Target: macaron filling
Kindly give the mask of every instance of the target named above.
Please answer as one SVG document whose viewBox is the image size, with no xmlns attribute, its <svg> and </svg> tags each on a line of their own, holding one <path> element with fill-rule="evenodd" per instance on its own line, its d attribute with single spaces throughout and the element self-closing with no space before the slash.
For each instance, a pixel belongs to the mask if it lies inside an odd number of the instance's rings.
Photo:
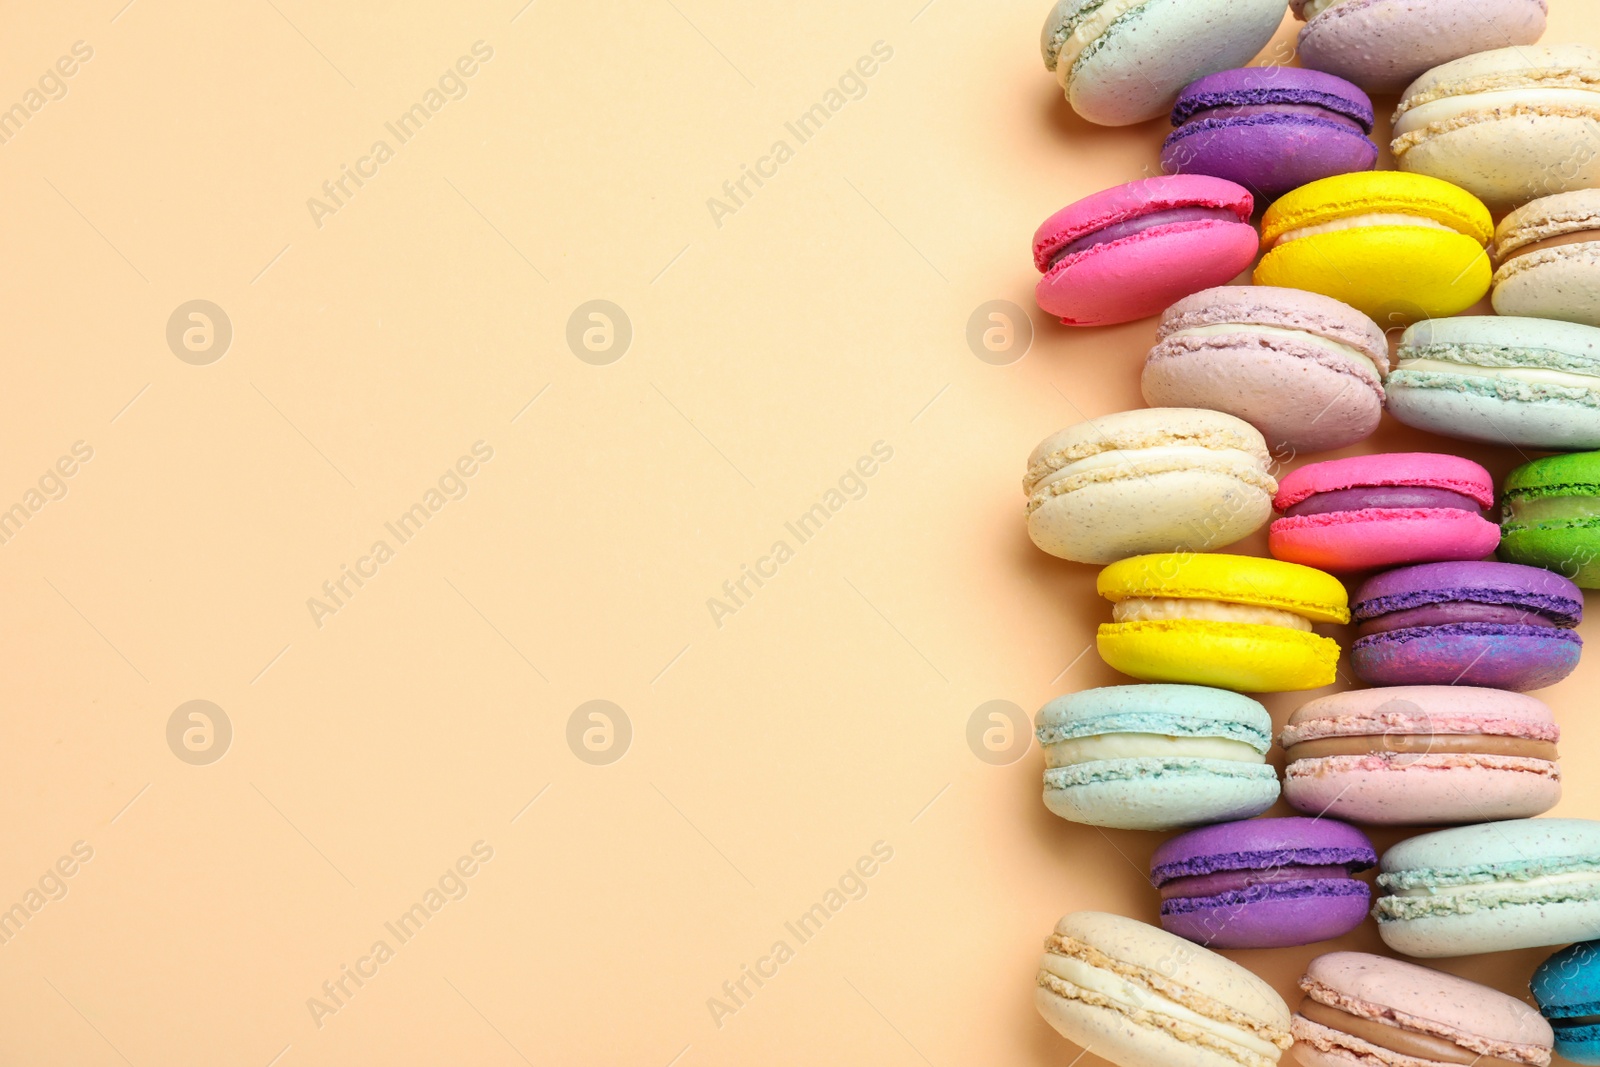
<svg viewBox="0 0 1600 1067">
<path fill-rule="evenodd" d="M 1157 228 L 1197 222 L 1218 221 L 1237 223 L 1241 222 L 1239 214 L 1231 208 L 1219 207 L 1192 206 L 1173 208 L 1111 223 L 1086 235 L 1077 238 L 1064 246 L 1050 258 L 1047 271 L 1053 269 L 1065 260 L 1099 246 L 1130 238 Z"/>
<path fill-rule="evenodd" d="M 1280 103 L 1221 105 L 1197 111 L 1186 119 L 1178 132 L 1168 140 L 1207 128 L 1204 124 L 1211 123 L 1220 125 L 1242 119 L 1257 119 L 1269 122 L 1296 119 L 1309 119 L 1339 126 L 1365 137 L 1370 131 L 1370 127 L 1343 113 L 1311 104 Z"/>
<path fill-rule="evenodd" d="M 1330 8 L 1337 6 L 1346 0 L 1306 0 L 1301 13 L 1301 19 L 1309 22 Z"/>
<path fill-rule="evenodd" d="M 1159 891 L 1163 901 L 1181 898 L 1205 898 L 1255 887 L 1330 879 L 1348 878 L 1351 874 L 1343 865 L 1287 865 L 1257 869 L 1231 870 L 1174 879 L 1160 886 Z"/>
<path fill-rule="evenodd" d="M 1510 526 L 1524 526 L 1548 523 L 1571 523 L 1600 518 L 1600 486 L 1582 491 L 1587 495 L 1546 495 L 1531 497 L 1513 491 L 1508 494 L 1503 505 L 1503 520 Z"/>
<path fill-rule="evenodd" d="M 1311 620 L 1298 614 L 1282 609 L 1217 600 L 1155 597 L 1130 597 L 1113 603 L 1113 620 L 1117 623 L 1190 620 L 1285 627 L 1310 633 L 1313 628 Z"/>
<path fill-rule="evenodd" d="M 1385 734 L 1366 736 L 1336 736 L 1304 741 L 1286 748 L 1286 761 L 1392 753 L 1413 755 L 1460 754 L 1512 757 L 1555 761 L 1559 758 L 1555 742 L 1532 738 L 1482 734 Z"/>
<path fill-rule="evenodd" d="M 1445 489 L 1422 486 L 1373 486 L 1342 489 L 1314 494 L 1284 511 L 1286 517 L 1296 517 L 1368 510 L 1398 510 L 1441 509 L 1463 511 L 1481 516 L 1482 505 L 1470 496 Z"/>
<path fill-rule="evenodd" d="M 1361 622 L 1357 632 L 1358 638 L 1408 629 L 1442 626 L 1483 625 L 1545 629 L 1563 625 L 1535 611 L 1513 605 L 1489 604 L 1470 602 L 1452 602 L 1422 606 L 1394 612 Z"/>
<path fill-rule="evenodd" d="M 1529 243 L 1501 256 L 1501 266 L 1521 258 L 1538 253 L 1564 247 L 1600 242 L 1600 230 L 1587 229 L 1558 235 Z"/>
<path fill-rule="evenodd" d="M 1055 52 L 1053 68 L 1062 87 L 1066 87 L 1073 69 L 1088 50 L 1120 19 L 1146 4 L 1149 0 L 1102 0 L 1097 4 L 1092 0 L 1081 8 L 1076 19 L 1070 20 L 1057 32 L 1061 42 Z"/>
<path fill-rule="evenodd" d="M 1394 137 L 1400 138 L 1433 124 L 1446 122 L 1487 112 L 1494 118 L 1509 117 L 1508 113 L 1515 109 L 1560 113 L 1574 111 L 1600 119 L 1600 92 L 1584 89 L 1544 87 L 1515 87 L 1441 97 L 1410 108 L 1397 115 L 1394 127 Z"/>
<path fill-rule="evenodd" d="M 1389 227 L 1413 227 L 1460 233 L 1458 229 L 1430 217 L 1396 212 L 1374 212 L 1309 225 L 1289 230 L 1280 235 L 1270 246 L 1274 249 L 1297 240 L 1346 230 Z"/>
<path fill-rule="evenodd" d="M 1298 1015 L 1311 1022 L 1381 1048 L 1410 1058 L 1461 1065 L 1490 1064 L 1505 1067 L 1528 1067 L 1524 1063 L 1483 1054 L 1456 1044 L 1441 1037 L 1407 1029 L 1388 1021 L 1354 1014 L 1307 997 L 1296 1011 Z"/>
<path fill-rule="evenodd" d="M 1163 343 L 1187 338 L 1236 337 L 1266 347 L 1269 341 L 1278 341 L 1306 347 L 1372 367 L 1374 375 L 1381 380 L 1382 372 L 1371 355 L 1354 347 L 1309 331 L 1290 328 L 1243 323 L 1214 323 L 1176 330 L 1165 334 L 1162 339 Z"/>
<path fill-rule="evenodd" d="M 1133 759 L 1199 759 L 1258 764 L 1265 764 L 1265 754 L 1249 743 L 1225 737 L 1178 736 L 1148 733 L 1118 733 L 1073 738 L 1049 742 L 1043 742 L 1046 766 L 1050 768 L 1073 766 L 1083 763 Z"/>
<path fill-rule="evenodd" d="M 1503 380 L 1591 392 L 1600 388 L 1600 374 L 1586 374 L 1574 368 L 1557 370 L 1537 366 L 1508 365 L 1500 361 L 1525 357 L 1535 364 L 1548 358 L 1551 354 L 1541 350 L 1489 350 L 1485 366 L 1467 361 L 1473 353 L 1470 346 L 1454 346 L 1447 350 L 1432 348 L 1431 352 L 1448 358 L 1430 358 L 1426 355 L 1410 356 L 1403 353 L 1396 369 L 1412 373 L 1439 374 L 1496 381 Z M 1428 354 L 1431 348 L 1412 349 Z"/>
</svg>

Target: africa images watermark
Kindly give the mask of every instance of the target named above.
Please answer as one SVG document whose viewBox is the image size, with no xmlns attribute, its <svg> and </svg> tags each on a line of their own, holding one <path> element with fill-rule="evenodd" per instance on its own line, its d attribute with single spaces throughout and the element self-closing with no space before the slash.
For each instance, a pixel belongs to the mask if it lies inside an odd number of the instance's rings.
<svg viewBox="0 0 1600 1067">
<path fill-rule="evenodd" d="M 93 47 L 81 39 L 73 43 L 69 53 L 61 56 L 38 77 L 35 86 L 25 90 L 18 101 L 8 107 L 0 106 L 0 144 L 7 144 L 18 135 L 26 124 L 49 104 L 65 99 L 69 91 L 68 81 L 95 55 Z"/>
<path fill-rule="evenodd" d="M 341 164 L 338 175 L 322 183 L 322 198 L 313 196 L 305 202 L 316 229 L 323 228 L 326 217 L 336 214 L 351 201 L 366 182 L 377 177 L 381 167 L 396 156 L 398 148 L 408 143 L 450 102 L 464 99 L 469 93 L 468 81 L 495 56 L 494 48 L 480 39 L 471 45 L 469 54 L 462 55 L 438 77 L 436 87 L 427 88 L 419 100 L 383 126 L 395 144 L 384 138 L 375 139 L 366 154 L 359 157 L 351 164 Z"/>
<path fill-rule="evenodd" d="M 848 503 L 862 499 L 868 493 L 868 481 L 895 456 L 892 447 L 880 439 L 849 468 L 806 511 L 783 527 L 794 543 L 781 537 L 753 564 L 741 564 L 739 574 L 723 583 L 721 596 L 708 597 L 706 604 L 712 621 L 718 630 L 723 627 L 725 618 L 735 614 L 749 603 L 759 589 L 777 576 L 781 567 L 796 556 L 798 548 L 809 542 L 833 516 L 843 510 Z"/>
<path fill-rule="evenodd" d="M 62 455 L 42 473 L 35 484 L 22 493 L 18 501 L 0 512 L 0 545 L 8 545 L 21 531 L 26 524 L 49 504 L 65 498 L 69 491 L 68 481 L 87 463 L 94 458 L 94 448 L 82 439 L 73 443 L 68 452 Z"/>
<path fill-rule="evenodd" d="M 706 206 L 716 227 L 720 230 L 725 219 L 741 210 L 768 181 L 777 177 L 781 167 L 795 158 L 798 148 L 810 142 L 834 116 L 843 111 L 848 104 L 863 99 L 869 91 L 868 81 L 894 56 L 894 48 L 882 40 L 878 40 L 822 94 L 821 98 L 793 120 L 783 123 L 787 136 L 776 138 L 765 154 L 757 158 L 753 165 L 742 163 L 739 175 L 722 183 L 721 196 L 707 198 Z"/>
<path fill-rule="evenodd" d="M 719 990 L 720 996 L 707 997 L 706 1004 L 712 1020 L 718 1030 L 724 1026 L 727 1018 L 736 1014 L 747 1006 L 756 993 L 779 974 L 781 967 L 796 956 L 798 948 L 816 937 L 826 923 L 850 903 L 863 899 L 869 892 L 869 880 L 894 858 L 894 848 L 885 841 L 879 839 L 870 846 L 869 854 L 863 854 L 826 889 L 818 900 L 792 920 L 783 923 L 787 937 L 778 938 L 753 964 L 742 964 L 736 977 L 725 981 Z"/>
<path fill-rule="evenodd" d="M 393 920 L 382 924 L 387 936 L 375 940 L 366 953 L 349 964 L 341 964 L 338 975 L 322 984 L 320 995 L 307 998 L 306 1006 L 317 1029 L 322 1029 L 328 1017 L 338 1014 L 368 982 L 377 977 L 382 966 L 393 960 L 399 948 L 410 942 L 447 904 L 464 900 L 470 890 L 469 881 L 496 855 L 493 846 L 481 838 L 470 846 L 470 854 L 463 854 L 438 877 L 410 907 Z"/>
<path fill-rule="evenodd" d="M 494 448 L 482 439 L 470 445 L 470 454 L 464 454 L 442 473 L 417 501 L 391 521 L 384 523 L 384 529 L 394 543 L 387 538 L 377 538 L 365 554 L 357 558 L 353 564 L 341 564 L 338 575 L 324 582 L 320 595 L 307 598 L 306 605 L 316 629 L 324 627 L 326 618 L 335 615 L 349 603 L 367 582 L 378 576 L 382 567 L 396 556 L 398 548 L 410 542 L 432 518 L 438 515 L 450 502 L 463 500 L 470 492 L 470 481 L 495 455 Z"/>
</svg>

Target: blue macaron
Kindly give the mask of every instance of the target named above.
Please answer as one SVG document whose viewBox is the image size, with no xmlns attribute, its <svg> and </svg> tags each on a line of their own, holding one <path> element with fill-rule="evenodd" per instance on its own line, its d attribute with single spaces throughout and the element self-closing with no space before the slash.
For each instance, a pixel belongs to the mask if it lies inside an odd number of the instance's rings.
<svg viewBox="0 0 1600 1067">
<path fill-rule="evenodd" d="M 1600 941 L 1588 941 L 1571 945 L 1553 955 L 1537 968 L 1532 978 L 1531 989 L 1543 1015 L 1551 1023 L 1555 1036 L 1555 1051 L 1564 1058 L 1580 1064 L 1600 1064 Z"/>
<path fill-rule="evenodd" d="M 1098 688 L 1060 697 L 1046 704 L 1036 716 L 1036 734 L 1045 757 L 1044 802 L 1050 811 L 1073 822 L 1118 828 L 1161 830 L 1239 819 L 1261 814 L 1276 801 L 1280 788 L 1275 768 L 1265 762 L 1272 740 L 1271 717 L 1259 702 L 1237 693 L 1194 685 L 1152 684 Z"/>
</svg>

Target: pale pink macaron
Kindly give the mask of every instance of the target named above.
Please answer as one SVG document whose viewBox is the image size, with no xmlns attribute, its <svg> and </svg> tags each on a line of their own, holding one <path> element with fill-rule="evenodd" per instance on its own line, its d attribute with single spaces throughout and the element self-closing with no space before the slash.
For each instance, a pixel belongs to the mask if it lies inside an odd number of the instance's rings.
<svg viewBox="0 0 1600 1067">
<path fill-rule="evenodd" d="M 1254 201 L 1248 190 L 1232 182 L 1204 175 L 1175 175 L 1145 179 L 1102 191 L 1065 208 L 1048 218 L 1035 233 L 1033 248 L 1035 266 L 1044 276 L 1036 288 L 1039 307 L 1071 326 L 1097 326 L 1127 322 L 1155 315 L 1181 297 L 1230 281 L 1253 263 L 1260 239 L 1250 220 Z"/>
<path fill-rule="evenodd" d="M 1273 505 L 1283 515 L 1269 527 L 1269 550 L 1275 558 L 1333 572 L 1351 572 L 1416 563 L 1481 560 L 1497 549 L 1500 527 L 1481 513 L 1495 504 L 1495 487 L 1491 474 L 1480 465 L 1462 457 L 1431 453 L 1392 453 L 1352 457 L 1307 465 L 1283 477 Z"/>
<path fill-rule="evenodd" d="M 1419 1067 L 1448 1064 L 1548 1067 L 1555 1033 L 1536 1008 L 1510 995 L 1460 977 L 1396 959 L 1359 952 L 1333 952 L 1313 958 L 1299 984 L 1306 995 L 1291 1020 L 1292 1058 L 1304 1067 Z"/>
<path fill-rule="evenodd" d="M 1561 792 L 1557 747 L 1560 734 L 1549 707 L 1534 697 L 1502 690 L 1467 686 L 1402 686 L 1348 691 L 1312 700 L 1293 713 L 1279 740 L 1287 754 L 1283 797 L 1299 811 L 1370 824 L 1407 825 L 1484 822 L 1536 816 L 1556 805 Z"/>
</svg>

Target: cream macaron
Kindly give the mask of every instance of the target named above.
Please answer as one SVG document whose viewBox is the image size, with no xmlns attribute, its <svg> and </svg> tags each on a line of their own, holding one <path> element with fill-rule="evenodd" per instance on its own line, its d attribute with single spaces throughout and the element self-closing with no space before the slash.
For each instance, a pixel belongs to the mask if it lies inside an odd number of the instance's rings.
<svg viewBox="0 0 1600 1067">
<path fill-rule="evenodd" d="M 1497 267 L 1493 281 L 1493 305 L 1500 315 L 1557 319 L 1600 327 L 1600 190 L 1577 190 L 1538 199 L 1508 214 L 1497 229 L 1494 248 Z"/>
</svg>

